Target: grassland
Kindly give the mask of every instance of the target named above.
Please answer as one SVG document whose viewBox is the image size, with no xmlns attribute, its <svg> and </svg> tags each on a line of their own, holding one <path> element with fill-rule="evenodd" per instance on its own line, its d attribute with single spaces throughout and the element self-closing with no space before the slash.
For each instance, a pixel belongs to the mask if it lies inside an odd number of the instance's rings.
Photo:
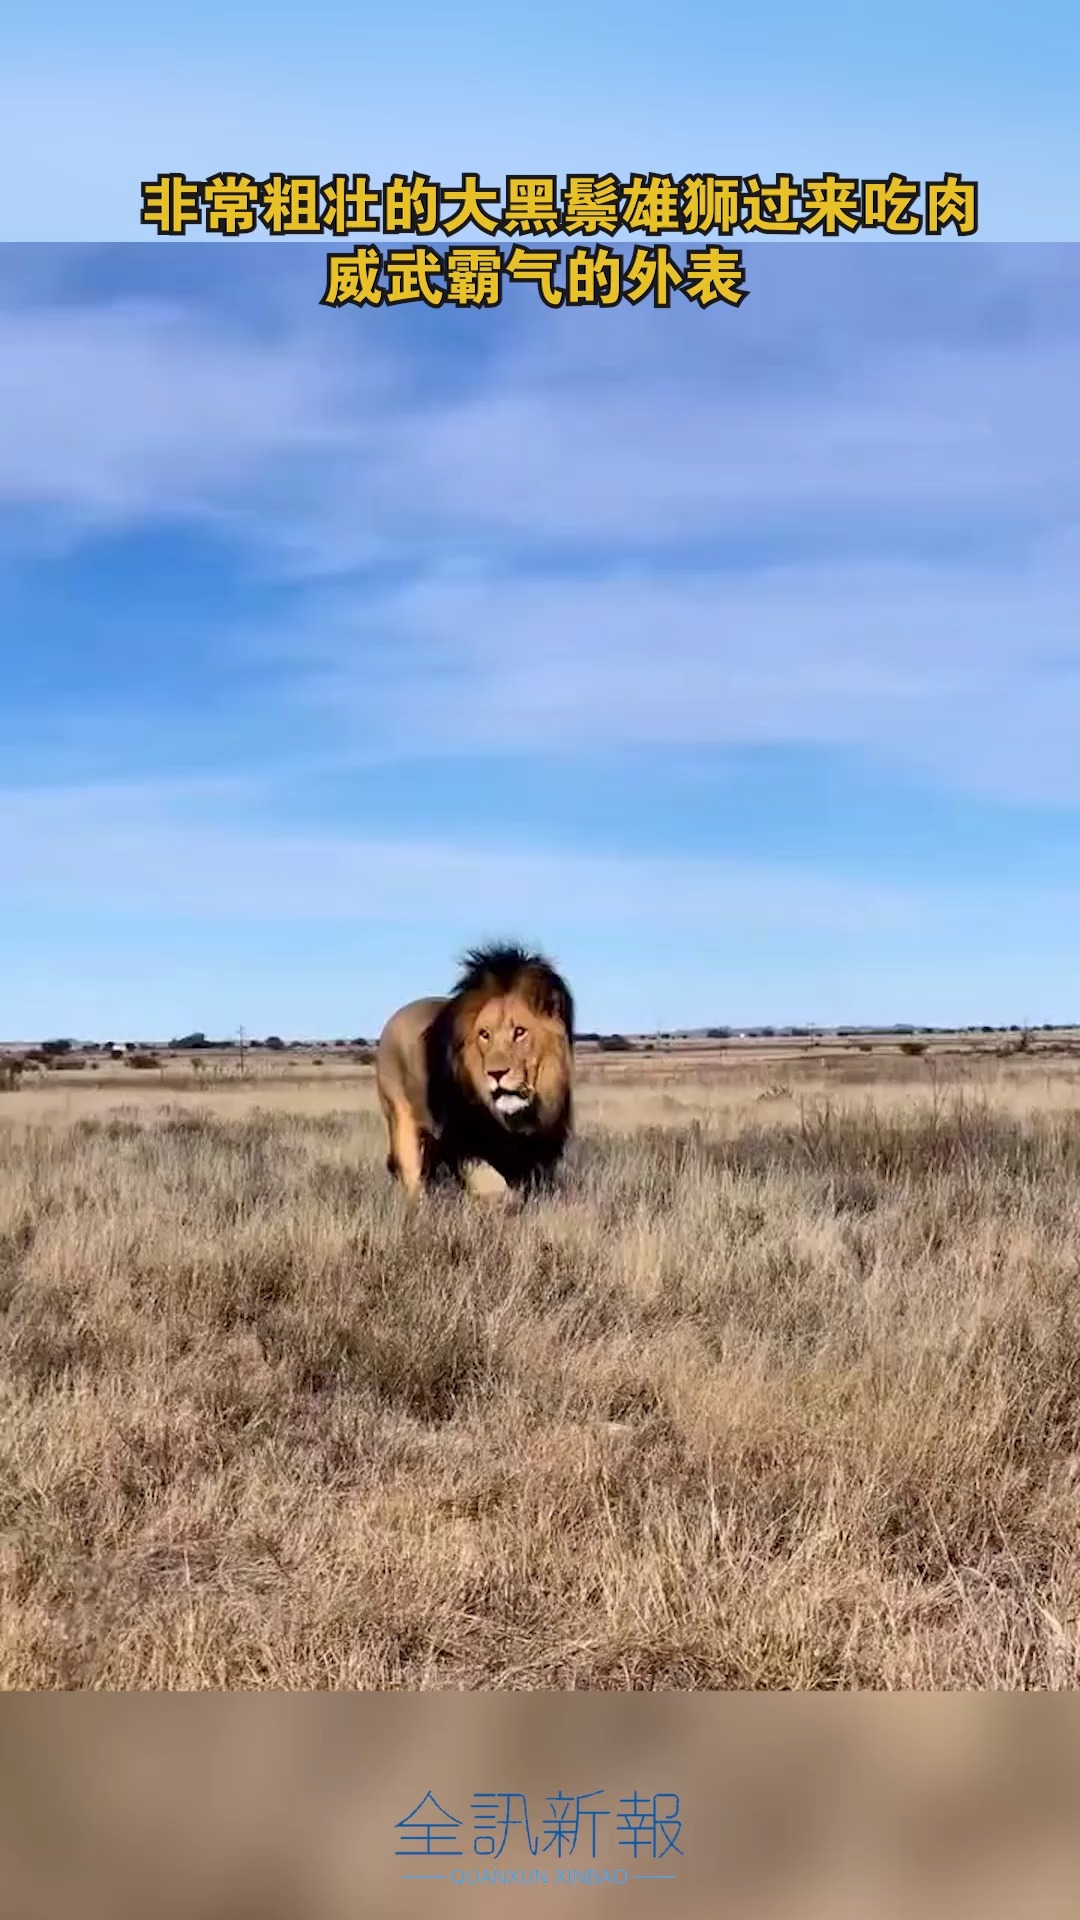
<svg viewBox="0 0 1080 1920">
<path fill-rule="evenodd" d="M 50 1075 L 0 1099 L 0 1684 L 7 1688 L 1062 1688 L 1080 1684 L 1080 1066 L 1068 1057 L 1003 1057 L 953 1054 L 585 1062 L 578 1136 L 557 1197 L 497 1216 L 440 1195 L 411 1217 L 389 1185 L 369 1072 L 116 1087 Z"/>
</svg>

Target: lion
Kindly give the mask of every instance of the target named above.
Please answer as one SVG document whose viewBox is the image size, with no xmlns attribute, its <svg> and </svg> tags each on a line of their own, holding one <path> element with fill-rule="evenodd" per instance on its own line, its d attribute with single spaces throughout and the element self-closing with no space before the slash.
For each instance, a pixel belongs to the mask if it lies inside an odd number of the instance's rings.
<svg viewBox="0 0 1080 1920">
<path fill-rule="evenodd" d="M 515 945 L 491 945 L 467 953 L 451 997 L 418 999 L 400 1008 L 385 1025 L 376 1050 L 376 1087 L 389 1132 L 388 1170 L 411 1197 L 443 1177 L 453 1178 L 471 1194 L 501 1197 L 512 1191 L 523 1193 L 549 1183 L 569 1138 L 572 1125 L 573 1002 L 568 986 L 546 958 Z"/>
</svg>

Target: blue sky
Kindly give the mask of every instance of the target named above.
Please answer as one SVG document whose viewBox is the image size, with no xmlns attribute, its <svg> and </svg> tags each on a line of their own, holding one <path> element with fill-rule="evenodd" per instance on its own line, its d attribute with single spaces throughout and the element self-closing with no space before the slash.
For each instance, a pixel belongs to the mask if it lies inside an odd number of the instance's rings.
<svg viewBox="0 0 1080 1920">
<path fill-rule="evenodd" d="M 0 248 L 0 862 L 6 914 L 0 957 L 0 1035 L 160 1036 L 194 1027 L 317 1036 L 375 1031 L 398 996 L 441 988 L 463 943 L 507 932 L 549 945 L 576 985 L 583 1025 L 634 1029 L 707 1022 L 1080 1019 L 1080 756 L 1076 754 L 1080 468 L 1080 252 L 1066 246 L 746 248 L 750 297 L 738 313 L 548 312 L 523 288 L 494 313 L 321 310 L 319 262 L 305 246 L 46 246 Z"/>
<path fill-rule="evenodd" d="M 985 0 L 913 0 L 901 10 L 826 0 L 813 8 L 778 0 L 760 18 L 723 4 L 664 6 L 629 0 L 614 10 L 555 0 L 540 10 L 440 6 L 416 0 L 407 12 L 327 0 L 309 17 L 273 0 L 222 6 L 199 0 L 161 16 L 123 0 L 95 6 L 57 0 L 40 14 L 22 7 L 4 27 L 4 110 L 0 118 L 0 239 L 123 239 L 137 232 L 138 182 L 174 166 L 196 178 L 226 167 L 310 172 L 424 170 L 443 180 L 471 167 L 487 172 L 586 169 L 814 173 L 827 167 L 873 177 L 897 168 L 922 179 L 956 168 L 983 184 L 981 229 L 988 239 L 1080 238 L 1080 208 L 1074 188 L 1076 74 L 1080 65 L 1080 12 L 1065 0 L 1032 0 L 1022 8 Z"/>
</svg>

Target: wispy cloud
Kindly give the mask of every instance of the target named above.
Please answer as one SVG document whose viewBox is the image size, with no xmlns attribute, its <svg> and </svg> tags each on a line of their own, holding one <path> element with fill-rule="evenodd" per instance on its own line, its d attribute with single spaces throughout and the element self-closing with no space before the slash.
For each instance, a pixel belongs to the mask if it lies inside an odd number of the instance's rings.
<svg viewBox="0 0 1080 1920">
<path fill-rule="evenodd" d="M 446 987 L 457 953 L 478 938 L 509 935 L 539 942 L 567 967 L 577 990 L 583 1024 L 628 1029 L 707 1021 L 928 1019 L 936 1022 L 1071 1017 L 1069 957 L 1080 934 L 1077 892 L 1055 884 L 1010 887 L 1006 919 L 1000 889 L 990 884 L 846 884 L 821 865 L 665 855 L 554 854 L 493 832 L 473 840 L 299 832 L 258 818 L 258 792 L 151 783 L 135 788 L 0 790 L 0 860 L 8 922 L 3 975 L 3 1030 L 7 1038 L 47 1031 L 160 1035 L 190 1027 L 311 1032 L 374 1032 L 400 999 Z"/>
<path fill-rule="evenodd" d="M 379 719 L 380 753 L 483 753 L 489 746 L 771 743 L 836 744 L 974 791 L 1070 805 L 1080 799 L 1080 772 L 1069 722 L 1080 666 L 1074 611 L 1080 579 L 1080 332 L 1065 328 L 1059 302 L 1078 286 L 1056 251 L 1026 250 L 1024 274 L 987 251 L 972 268 L 952 326 L 916 269 L 911 326 L 897 325 L 898 267 L 890 260 L 842 269 L 854 298 L 815 333 L 737 320 L 716 337 L 694 316 L 555 315 L 545 324 L 488 315 L 489 345 L 464 340 L 437 382 L 425 370 L 432 335 L 340 326 L 341 315 L 267 316 L 148 299 L 12 305 L 0 315 L 0 499 L 63 539 L 85 540 L 103 529 L 194 519 L 232 535 L 260 568 L 307 577 L 309 610 L 292 628 L 221 634 L 220 645 L 284 667 L 283 699 L 324 703 L 334 751 L 353 750 L 356 714 Z M 828 278 L 775 260 L 768 270 L 796 303 Z"/>
<path fill-rule="evenodd" d="M 385 594 L 321 603 L 319 621 L 292 637 L 297 669 L 340 740 L 377 737 L 376 753 L 421 756 L 434 751 L 475 758 L 509 749 L 576 753 L 610 747 L 812 743 L 855 749 L 961 786 L 1011 797 L 1068 802 L 1080 799 L 1072 713 L 1080 678 L 1080 648 L 1075 611 L 1080 595 L 1080 555 L 1070 542 L 1049 542 L 1028 555 L 939 563 L 811 561 L 746 569 L 614 569 L 598 578 L 572 574 L 448 569 Z"/>
<path fill-rule="evenodd" d="M 782 539 L 798 547 L 895 551 L 973 538 L 981 528 L 1016 539 L 1073 523 L 1080 501 L 1080 336 L 1042 296 L 1044 279 L 1062 302 L 1079 292 L 1053 250 L 1026 249 L 1030 296 L 989 249 L 968 268 L 984 303 L 954 298 L 949 269 L 941 271 L 939 308 L 921 285 L 907 329 L 895 323 L 905 281 L 877 249 L 864 249 L 859 273 L 846 261 L 833 288 L 820 266 L 770 257 L 769 278 L 786 299 L 785 324 L 731 315 L 719 333 L 696 315 L 562 313 L 529 320 L 520 311 L 480 317 L 491 335 L 480 355 L 463 334 L 439 381 L 423 379 L 425 361 L 447 351 L 433 330 L 474 316 L 421 315 L 428 326 L 394 335 L 375 317 L 318 312 L 253 326 L 251 315 L 151 298 L 10 307 L 0 313 L 0 497 L 94 523 L 225 512 L 274 558 L 284 542 L 314 570 L 343 571 L 376 557 L 469 551 L 498 538 L 520 553 L 543 543 L 596 556 L 679 553 L 689 543 Z M 799 323 L 825 302 L 829 327 Z"/>
<path fill-rule="evenodd" d="M 19 306 L 0 313 L 0 505 L 39 515 L 70 543 L 107 529 L 172 519 L 219 519 L 269 541 L 271 527 L 258 512 L 281 486 L 283 467 L 315 454 L 330 461 L 344 438 L 355 453 L 359 431 L 342 432 L 340 379 L 316 357 L 301 353 L 292 339 L 261 340 L 175 304 L 128 300 L 102 304 Z"/>
<path fill-rule="evenodd" d="M 364 924 L 422 922 L 460 928 L 459 939 L 474 938 L 478 920 L 514 924 L 571 917 L 578 925 L 664 924 L 674 942 L 753 927 L 787 931 L 906 928 L 919 911 L 916 898 L 887 884 L 862 888 L 799 867 L 761 868 L 731 860 L 672 856 L 636 858 L 523 849 L 510 832 L 471 842 L 275 829 L 254 817 L 258 794 L 217 784 L 0 790 L 0 861 L 6 901 L 12 910 L 60 901 L 67 907 L 130 910 L 202 920 Z"/>
</svg>

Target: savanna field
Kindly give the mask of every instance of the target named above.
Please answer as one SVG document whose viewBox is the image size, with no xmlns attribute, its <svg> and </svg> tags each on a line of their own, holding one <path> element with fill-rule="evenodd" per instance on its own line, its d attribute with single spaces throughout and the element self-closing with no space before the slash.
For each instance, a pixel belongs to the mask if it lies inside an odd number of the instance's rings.
<svg viewBox="0 0 1080 1920">
<path fill-rule="evenodd" d="M 595 1061 L 580 1070 L 579 1129 L 558 1194 L 515 1212 L 437 1194 L 411 1215 L 389 1180 L 370 1070 L 207 1085 L 29 1084 L 0 1096 L 0 1679 L 5 1689 L 300 1688 L 1062 1688 L 1080 1685 L 1080 1061 L 987 1055 L 719 1062 Z"/>
</svg>

